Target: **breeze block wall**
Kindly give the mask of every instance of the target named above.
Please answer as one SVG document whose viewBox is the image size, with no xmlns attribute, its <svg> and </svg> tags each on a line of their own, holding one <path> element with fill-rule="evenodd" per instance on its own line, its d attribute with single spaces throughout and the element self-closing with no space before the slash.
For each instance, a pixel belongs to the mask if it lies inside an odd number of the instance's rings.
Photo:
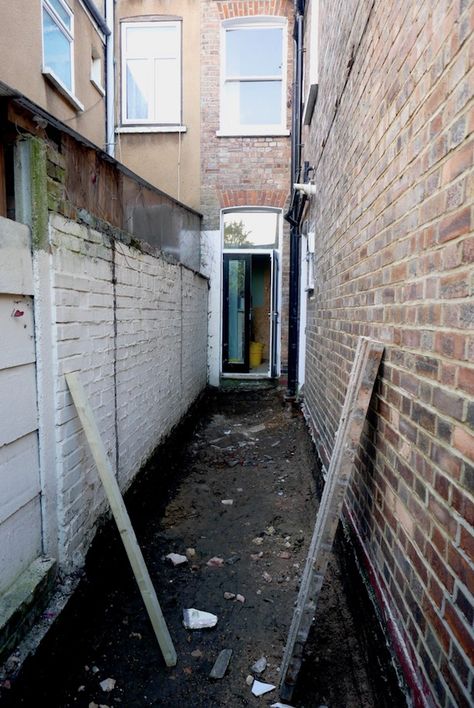
<svg viewBox="0 0 474 708">
<path fill-rule="evenodd" d="M 328 467 L 358 336 L 369 336 L 386 344 L 384 358 L 364 432 L 345 512 L 361 545 L 380 606 L 416 705 L 469 706 L 473 699 L 474 354 L 473 136 L 474 4 L 468 0 L 376 2 L 369 0 L 337 0 L 320 4 L 319 96 L 310 128 L 303 134 L 304 158 L 314 165 L 317 196 L 311 200 L 309 219 L 316 233 L 314 294 L 308 299 L 305 405 L 322 462 Z"/>
<path fill-rule="evenodd" d="M 203 215 L 203 230 L 217 232 L 220 228 L 220 210 L 227 207 L 250 206 L 275 207 L 283 209 L 288 206 L 290 191 L 290 136 L 219 136 L 220 116 L 221 29 L 223 20 L 261 16 L 288 17 L 287 110 L 287 128 L 291 128 L 291 106 L 293 63 L 293 3 L 289 0 L 247 0 L 243 2 L 234 0 L 202 0 L 201 5 L 201 211 Z M 282 256 L 283 292 L 287 292 L 288 272 L 288 225 L 283 221 L 284 230 Z M 285 343 L 287 336 L 287 298 L 284 293 L 282 306 L 282 338 Z M 282 347 L 282 354 L 286 357 L 286 343 Z"/>
<path fill-rule="evenodd" d="M 58 454 L 60 551 L 65 568 L 81 565 L 99 517 L 106 507 L 103 490 L 63 375 L 68 372 L 77 371 L 90 399 L 103 440 L 122 489 L 126 489 L 157 446 L 179 421 L 204 388 L 207 380 L 207 281 L 197 273 L 177 263 L 170 262 L 160 253 L 147 253 L 87 226 L 53 213 L 50 217 L 53 298 L 55 318 L 57 368 L 56 411 L 56 437 Z"/>
</svg>

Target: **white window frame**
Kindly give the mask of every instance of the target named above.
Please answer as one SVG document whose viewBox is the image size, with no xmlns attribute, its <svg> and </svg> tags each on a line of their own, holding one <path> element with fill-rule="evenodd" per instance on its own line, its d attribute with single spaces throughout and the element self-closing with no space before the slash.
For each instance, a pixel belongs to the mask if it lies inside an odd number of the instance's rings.
<svg viewBox="0 0 474 708">
<path fill-rule="evenodd" d="M 144 129 L 148 126 L 163 126 L 165 131 L 167 126 L 174 127 L 181 126 L 182 120 L 182 109 L 183 99 L 182 92 L 183 78 L 182 55 L 182 20 L 152 20 L 150 21 L 125 21 L 121 23 L 121 126 L 143 126 Z M 154 112 L 156 107 L 153 103 L 153 114 L 151 118 L 143 119 L 127 118 L 127 73 L 126 69 L 127 61 L 127 57 L 125 49 L 126 45 L 126 32 L 129 27 L 138 28 L 157 27 L 158 25 L 162 27 L 169 26 L 178 28 L 177 57 L 179 66 L 180 84 L 178 114 L 178 120 L 170 123 L 164 123 L 157 120 Z M 120 130 L 117 132 L 128 132 L 125 130 Z"/>
<path fill-rule="evenodd" d="M 75 86 L 74 45 L 74 13 L 64 0 L 56 0 L 66 12 L 70 19 L 71 27 L 69 28 L 65 25 L 62 19 L 56 12 L 49 0 L 42 0 L 41 8 L 42 56 L 42 73 L 49 78 L 59 91 L 79 110 L 83 110 L 83 106 L 74 96 Z M 69 42 L 70 58 L 71 84 L 71 88 L 67 87 L 54 71 L 47 63 L 45 57 L 44 27 L 43 24 L 43 10 L 47 13 L 59 29 Z"/>
<path fill-rule="evenodd" d="M 232 136 L 289 135 L 287 128 L 287 84 L 288 50 L 287 21 L 286 17 L 274 16 L 252 16 L 248 17 L 226 20 L 221 23 L 221 34 L 220 101 L 220 128 L 217 132 L 217 136 Z M 233 76 L 229 78 L 226 74 L 226 31 L 237 28 L 246 29 L 278 28 L 282 29 L 282 69 L 281 78 L 262 76 L 243 77 Z M 270 124 L 242 125 L 238 122 L 227 122 L 225 106 L 225 87 L 227 83 L 244 80 L 258 81 L 269 80 L 281 82 L 281 122 L 277 124 Z"/>
</svg>

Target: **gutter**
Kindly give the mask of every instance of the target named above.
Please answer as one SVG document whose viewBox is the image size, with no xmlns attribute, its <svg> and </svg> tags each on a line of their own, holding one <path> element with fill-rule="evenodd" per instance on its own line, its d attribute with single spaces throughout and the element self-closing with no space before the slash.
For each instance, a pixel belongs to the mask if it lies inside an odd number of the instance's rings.
<svg viewBox="0 0 474 708">
<path fill-rule="evenodd" d="M 108 25 L 106 21 L 102 15 L 97 8 L 92 0 L 81 0 L 93 18 L 96 24 L 106 37 L 112 34 L 111 30 Z"/>
</svg>

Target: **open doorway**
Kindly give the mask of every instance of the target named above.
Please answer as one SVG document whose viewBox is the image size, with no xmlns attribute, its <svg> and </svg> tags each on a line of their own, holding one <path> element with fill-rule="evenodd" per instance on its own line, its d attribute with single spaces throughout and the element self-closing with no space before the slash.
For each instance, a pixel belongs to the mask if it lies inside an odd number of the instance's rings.
<svg viewBox="0 0 474 708">
<path fill-rule="evenodd" d="M 223 294 L 222 325 L 222 374 L 237 374 L 258 377 L 273 377 L 278 375 L 278 288 L 279 284 L 278 253 L 277 249 L 278 243 L 279 215 L 276 211 L 249 210 L 244 212 L 233 211 L 224 214 Z"/>
</svg>

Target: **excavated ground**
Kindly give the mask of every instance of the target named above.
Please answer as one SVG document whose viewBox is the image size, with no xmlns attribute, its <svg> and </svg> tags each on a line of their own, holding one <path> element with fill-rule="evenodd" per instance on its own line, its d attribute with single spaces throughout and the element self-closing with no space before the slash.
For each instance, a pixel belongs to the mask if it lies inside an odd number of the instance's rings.
<svg viewBox="0 0 474 708">
<path fill-rule="evenodd" d="M 278 686 L 278 672 L 316 513 L 315 460 L 312 445 L 299 409 L 284 403 L 278 390 L 256 388 L 212 394 L 151 461 L 141 479 L 128 496 L 127 505 L 178 654 L 178 666 L 166 669 L 114 525 L 109 522 L 101 529 L 89 555 L 85 574 L 76 592 L 34 656 L 17 671 L 13 656 L 0 688 L 0 705 L 10 708 L 22 706 L 74 707 L 119 706 L 139 708 L 146 706 L 206 708 L 214 706 L 268 706 L 279 700 L 277 689 L 257 699 L 246 681 L 256 660 L 265 656 L 267 665 L 259 680 Z M 347 600 L 352 590 L 345 565 L 336 552 L 331 561 L 293 702 L 298 708 L 364 706 L 372 708 L 405 706 L 388 662 L 381 661 L 379 652 L 367 650 L 367 626 L 371 626 L 370 611 Z M 184 608 L 194 608 L 217 614 L 218 623 L 213 629 L 185 630 L 181 616 Z M 217 681 L 208 676 L 221 649 L 233 650 L 226 676 Z M 189 562 L 176 567 L 164 558 L 169 553 L 188 554 Z M 104 691 L 99 684 L 109 678 L 115 682 L 113 690 Z M 225 592 L 242 597 L 226 599 Z"/>
</svg>

